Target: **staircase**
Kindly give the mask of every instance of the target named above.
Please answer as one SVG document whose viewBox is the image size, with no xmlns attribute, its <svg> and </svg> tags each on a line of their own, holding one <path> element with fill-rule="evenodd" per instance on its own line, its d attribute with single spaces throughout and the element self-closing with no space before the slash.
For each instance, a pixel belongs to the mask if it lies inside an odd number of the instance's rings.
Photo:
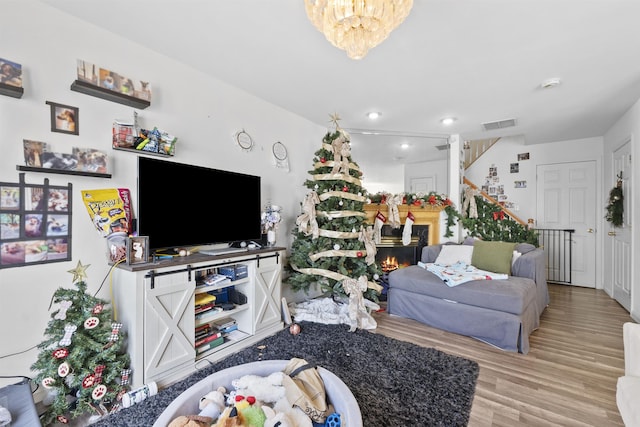
<svg viewBox="0 0 640 427">
<path fill-rule="evenodd" d="M 494 138 L 475 140 L 471 140 L 465 141 L 463 146 L 464 150 L 464 168 L 466 169 L 494 144 L 500 139 L 499 136 L 498 138 Z"/>
</svg>

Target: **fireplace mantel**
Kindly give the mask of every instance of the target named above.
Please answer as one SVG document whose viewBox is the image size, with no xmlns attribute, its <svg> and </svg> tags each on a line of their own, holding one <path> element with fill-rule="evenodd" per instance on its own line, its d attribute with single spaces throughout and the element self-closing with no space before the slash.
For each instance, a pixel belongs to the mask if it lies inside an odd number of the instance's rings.
<svg viewBox="0 0 640 427">
<path fill-rule="evenodd" d="M 429 225 L 428 245 L 434 245 L 440 243 L 440 228 L 441 212 L 444 208 L 428 206 L 425 207 L 404 205 L 398 205 L 398 210 L 401 224 L 404 224 L 409 210 L 415 216 L 414 225 Z M 384 204 L 373 203 L 364 205 L 364 209 L 367 216 L 367 223 L 374 224 L 375 217 L 379 210 L 385 217 L 389 218 L 389 212 L 388 205 Z"/>
</svg>

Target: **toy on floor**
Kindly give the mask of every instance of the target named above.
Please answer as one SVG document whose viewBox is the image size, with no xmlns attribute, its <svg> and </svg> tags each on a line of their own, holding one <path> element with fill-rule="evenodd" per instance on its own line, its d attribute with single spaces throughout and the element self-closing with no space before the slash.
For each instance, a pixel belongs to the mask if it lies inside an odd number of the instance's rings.
<svg viewBox="0 0 640 427">
<path fill-rule="evenodd" d="M 176 418 L 169 423 L 168 427 L 209 427 L 213 421 L 213 419 L 205 416 L 191 415 L 186 416 L 180 416 Z"/>
<path fill-rule="evenodd" d="M 226 405 L 226 401 L 225 396 L 226 391 L 225 387 L 218 387 L 218 389 L 214 391 L 208 393 L 200 399 L 199 406 L 200 411 L 199 415 L 204 416 L 208 416 L 215 420 L 220 416 Z"/>
</svg>

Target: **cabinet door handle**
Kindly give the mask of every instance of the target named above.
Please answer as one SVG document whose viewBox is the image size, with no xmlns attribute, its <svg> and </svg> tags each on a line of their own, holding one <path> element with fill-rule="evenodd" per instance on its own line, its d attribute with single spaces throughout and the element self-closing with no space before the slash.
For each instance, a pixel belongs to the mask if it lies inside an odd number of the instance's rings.
<svg viewBox="0 0 640 427">
<path fill-rule="evenodd" d="M 586 230 L 588 231 L 586 232 L 590 233 L 594 233 L 594 229 L 592 228 L 590 228 Z"/>
<path fill-rule="evenodd" d="M 616 232 L 615 231 L 611 231 L 607 233 L 609 234 L 607 235 L 612 236 L 616 236 Z"/>
</svg>

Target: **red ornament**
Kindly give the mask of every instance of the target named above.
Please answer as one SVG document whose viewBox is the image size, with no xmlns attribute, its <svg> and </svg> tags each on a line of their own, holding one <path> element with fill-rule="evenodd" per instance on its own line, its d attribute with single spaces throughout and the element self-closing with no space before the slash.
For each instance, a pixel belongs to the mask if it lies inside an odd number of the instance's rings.
<svg viewBox="0 0 640 427">
<path fill-rule="evenodd" d="M 505 211 L 501 211 L 497 212 L 493 212 L 493 219 L 496 220 L 504 220 L 505 213 L 503 212 Z"/>
<path fill-rule="evenodd" d="M 436 205 L 437 201 L 436 197 L 434 195 L 430 195 L 428 199 L 428 203 L 432 205 Z"/>
<path fill-rule="evenodd" d="M 60 348 L 52 352 L 53 357 L 57 359 L 62 359 L 68 356 L 69 352 L 68 349 L 64 348 Z"/>
<path fill-rule="evenodd" d="M 326 161 L 326 158 L 322 157 L 321 159 L 320 157 L 320 162 L 323 163 L 327 162 Z"/>
<path fill-rule="evenodd" d="M 413 204 L 415 206 L 419 206 L 421 205 L 421 201 L 418 199 L 414 201 Z"/>
<path fill-rule="evenodd" d="M 450 206 L 452 205 L 452 201 L 451 200 L 447 198 L 446 200 L 445 198 L 445 204 L 446 206 Z"/>
<path fill-rule="evenodd" d="M 407 202 L 406 201 L 406 197 L 403 196 L 402 203 L 402 204 L 406 204 Z"/>
<path fill-rule="evenodd" d="M 92 311 L 92 314 L 98 314 L 102 312 L 104 308 L 103 304 L 99 304 L 101 303 L 95 305 Z"/>
<path fill-rule="evenodd" d="M 359 251 L 357 253 L 357 257 L 360 258 L 363 256 L 363 252 Z"/>
<path fill-rule="evenodd" d="M 342 190 L 344 192 L 348 192 L 348 190 L 349 190 L 347 186 L 345 185 Z"/>
</svg>

